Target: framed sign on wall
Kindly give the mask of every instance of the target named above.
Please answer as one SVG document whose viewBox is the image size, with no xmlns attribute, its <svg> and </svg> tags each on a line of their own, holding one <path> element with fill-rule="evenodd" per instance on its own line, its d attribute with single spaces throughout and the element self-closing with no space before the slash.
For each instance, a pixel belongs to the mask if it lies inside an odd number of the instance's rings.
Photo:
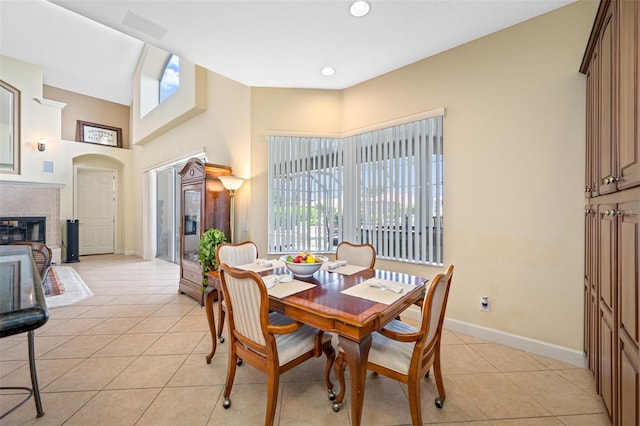
<svg viewBox="0 0 640 426">
<path fill-rule="evenodd" d="M 81 142 L 85 142 L 106 145 L 116 147 L 122 147 L 122 129 L 115 127 L 78 120 L 77 123 L 77 140 Z"/>
</svg>

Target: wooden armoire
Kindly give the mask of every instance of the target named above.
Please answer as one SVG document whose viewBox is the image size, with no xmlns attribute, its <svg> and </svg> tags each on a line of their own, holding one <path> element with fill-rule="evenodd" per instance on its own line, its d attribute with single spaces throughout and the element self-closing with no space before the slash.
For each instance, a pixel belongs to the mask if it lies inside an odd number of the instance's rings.
<svg viewBox="0 0 640 426">
<path fill-rule="evenodd" d="M 585 262 L 584 299 L 585 327 L 584 346 L 589 368 L 595 375 L 597 389 L 613 425 L 640 425 L 640 290 L 639 286 L 640 266 L 638 246 L 640 242 L 640 85 L 639 73 L 640 67 L 640 2 L 636 0 L 601 0 L 580 70 L 586 75 L 587 101 L 585 212 Z"/>
<path fill-rule="evenodd" d="M 180 261 L 180 271 L 179 292 L 190 296 L 202 303 L 203 276 L 199 259 L 199 243 L 203 233 L 208 229 L 215 228 L 220 230 L 226 235 L 227 241 L 230 241 L 230 198 L 229 193 L 222 185 L 219 176 L 231 174 L 231 167 L 205 163 L 196 158 L 191 158 L 179 173 L 181 177 Z"/>
</svg>

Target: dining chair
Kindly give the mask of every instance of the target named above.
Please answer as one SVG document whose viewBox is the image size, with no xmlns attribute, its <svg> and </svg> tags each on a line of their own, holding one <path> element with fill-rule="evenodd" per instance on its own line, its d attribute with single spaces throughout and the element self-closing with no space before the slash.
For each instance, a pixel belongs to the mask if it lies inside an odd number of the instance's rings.
<svg viewBox="0 0 640 426">
<path fill-rule="evenodd" d="M 311 358 L 321 356 L 323 351 L 327 358 L 327 365 L 332 364 L 335 358 L 335 352 L 331 344 L 331 337 L 312 327 L 295 321 L 281 314 L 269 311 L 269 297 L 265 283 L 257 273 L 234 268 L 224 263 L 220 270 L 220 280 L 225 300 L 228 318 L 229 359 L 224 394 L 223 408 L 228 409 L 231 405 L 230 397 L 239 358 L 267 375 L 267 404 L 265 425 L 273 425 L 279 385 L 279 376 Z M 326 370 L 325 379 L 329 376 Z"/>
<path fill-rule="evenodd" d="M 31 247 L 32 254 L 41 277 L 41 281 L 44 282 L 47 273 L 52 261 L 52 252 L 50 248 L 43 243 L 39 242 L 14 242 L 13 245 L 25 245 Z"/>
<path fill-rule="evenodd" d="M 374 267 L 376 259 L 376 251 L 373 245 L 367 243 L 363 244 L 356 244 L 344 241 L 338 245 L 336 252 L 336 260 L 342 260 L 351 265 L 366 267 L 370 269 Z"/>
<path fill-rule="evenodd" d="M 251 241 L 245 241 L 237 244 L 226 243 L 219 245 L 216 250 L 216 258 L 218 265 L 226 264 L 233 267 L 250 263 L 254 263 L 258 257 L 258 249 L 256 244 Z M 223 329 L 225 320 L 226 303 L 222 294 L 219 290 L 218 295 L 218 329 L 217 333 L 219 342 L 224 343 Z"/>
<path fill-rule="evenodd" d="M 420 400 L 421 379 L 429 376 L 429 370 L 433 366 L 438 395 L 435 399 L 435 406 L 442 409 L 446 396 L 441 371 L 440 351 L 442 326 L 454 267 L 450 265 L 444 274 L 438 274 L 429 286 L 423 300 L 419 329 L 397 319 L 391 320 L 381 331 L 372 333 L 372 342 L 368 358 L 367 369 L 399 381 L 407 385 L 411 416 L 413 425 L 423 425 Z M 335 371 L 340 387 L 340 393 L 336 396 L 333 406 L 334 411 L 339 411 L 345 394 L 345 382 L 344 371 L 347 366 L 345 355 L 335 335 L 332 342 L 339 352 L 335 362 Z"/>
</svg>

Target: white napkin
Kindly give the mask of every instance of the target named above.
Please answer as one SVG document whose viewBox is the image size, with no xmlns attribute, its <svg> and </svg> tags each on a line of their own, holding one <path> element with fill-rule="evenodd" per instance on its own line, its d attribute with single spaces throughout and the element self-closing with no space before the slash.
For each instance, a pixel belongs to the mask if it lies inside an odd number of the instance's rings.
<svg viewBox="0 0 640 426">
<path fill-rule="evenodd" d="M 333 263 L 329 265 L 328 265 L 327 269 L 329 270 L 333 270 L 346 265 L 348 263 L 345 261 L 337 261 Z"/>
<path fill-rule="evenodd" d="M 373 287 L 378 288 L 382 290 L 387 290 L 396 293 L 401 293 L 405 290 L 402 286 L 394 284 L 393 283 L 374 280 L 371 280 L 373 281 L 369 283 L 369 287 Z"/>
<path fill-rule="evenodd" d="M 273 266 L 273 263 L 270 261 L 266 259 L 257 259 L 256 262 L 258 264 L 261 266 L 265 267 L 269 267 Z"/>
<path fill-rule="evenodd" d="M 293 281 L 293 276 L 289 274 L 284 274 L 286 275 L 271 275 L 263 277 L 262 278 L 267 288 L 271 288 L 275 286 L 276 284 L 281 283 L 289 282 Z"/>
</svg>

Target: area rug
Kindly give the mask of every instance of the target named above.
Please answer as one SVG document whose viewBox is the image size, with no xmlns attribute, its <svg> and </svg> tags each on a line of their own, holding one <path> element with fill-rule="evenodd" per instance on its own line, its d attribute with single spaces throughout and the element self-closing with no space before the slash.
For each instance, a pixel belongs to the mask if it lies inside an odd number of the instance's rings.
<svg viewBox="0 0 640 426">
<path fill-rule="evenodd" d="M 52 265 L 43 284 L 48 308 L 57 308 L 73 304 L 94 295 L 74 269 L 70 266 L 64 266 Z"/>
</svg>

